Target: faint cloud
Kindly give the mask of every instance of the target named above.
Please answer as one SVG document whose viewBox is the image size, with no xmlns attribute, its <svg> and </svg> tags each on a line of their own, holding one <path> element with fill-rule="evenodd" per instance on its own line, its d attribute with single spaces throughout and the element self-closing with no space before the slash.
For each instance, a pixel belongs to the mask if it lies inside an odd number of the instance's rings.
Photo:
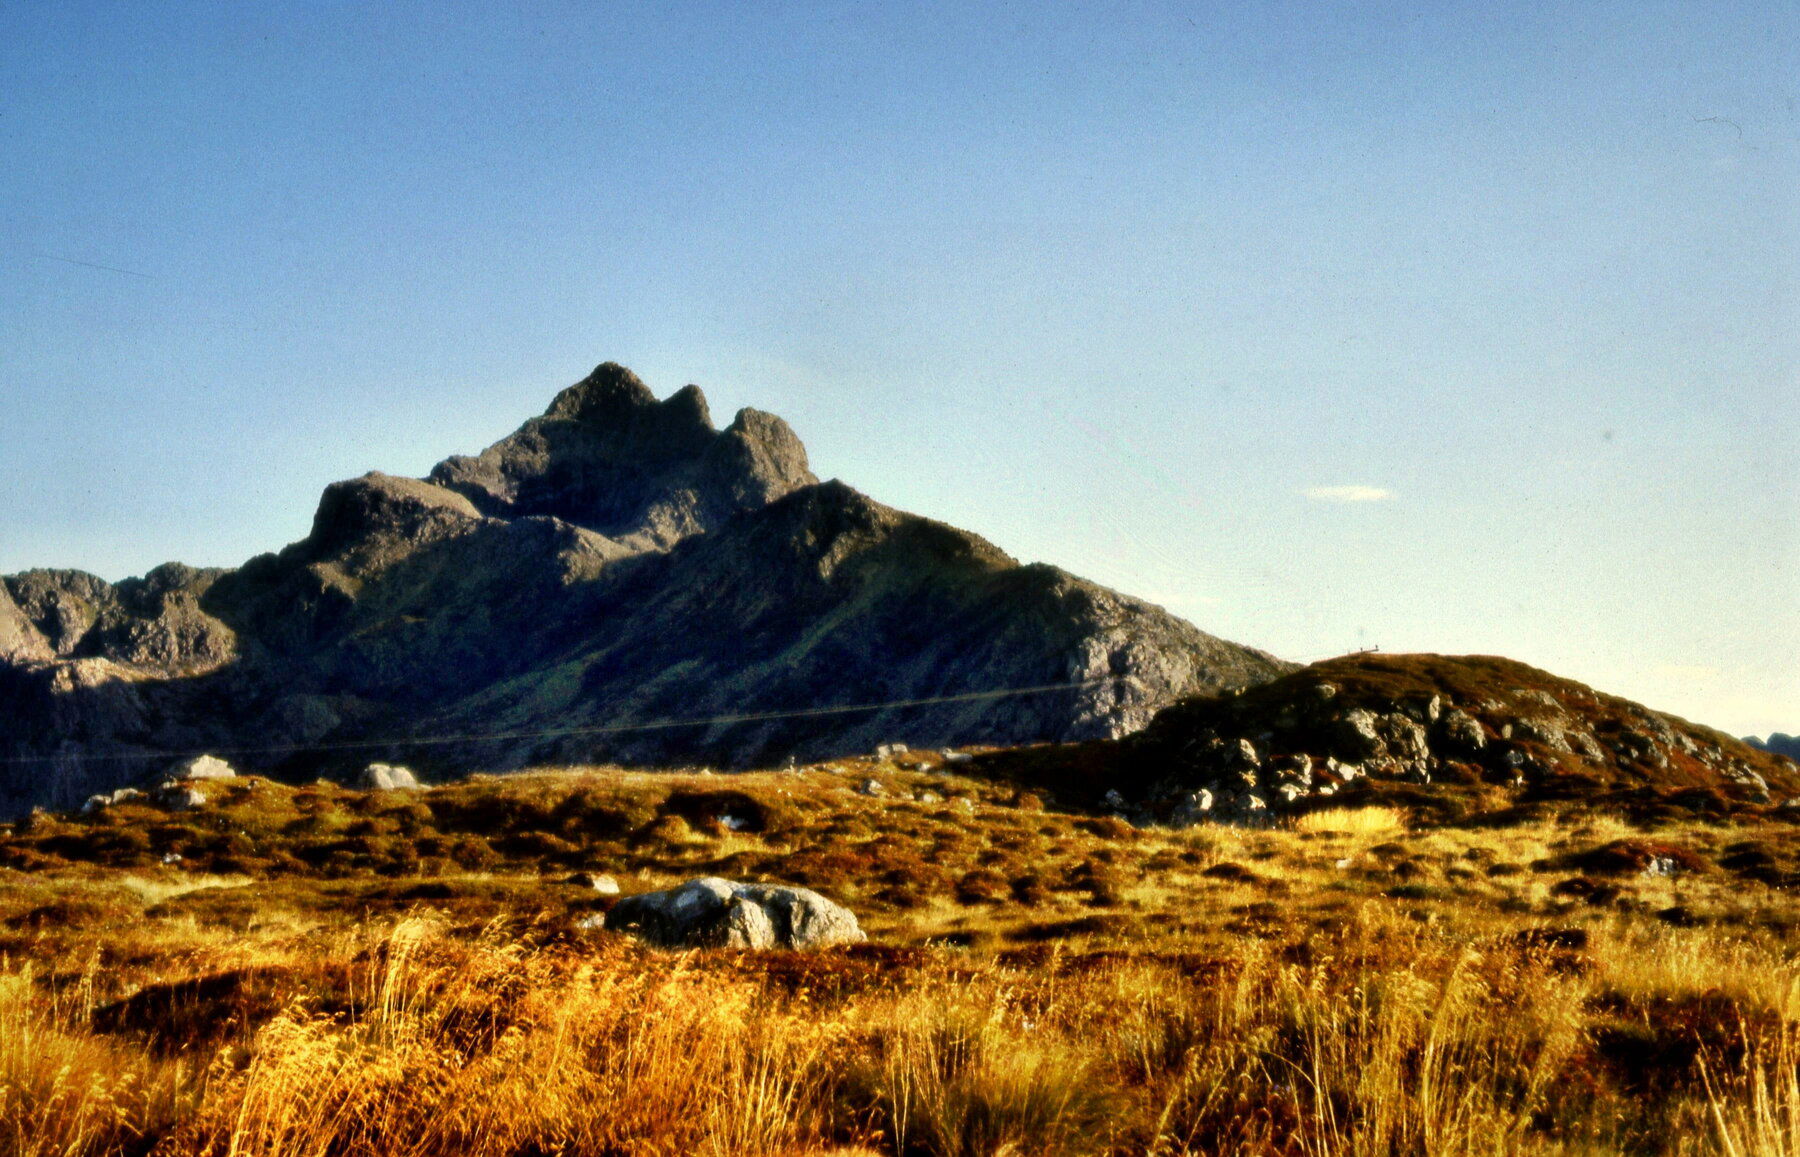
<svg viewBox="0 0 1800 1157">
<path fill-rule="evenodd" d="M 1719 668 L 1707 665 L 1692 665 L 1664 664 L 1656 667 L 1655 672 L 1658 676 L 1669 679 L 1690 682 L 1703 682 L 1718 678 L 1721 673 Z"/>
<path fill-rule="evenodd" d="M 1134 591 L 1135 595 L 1143 600 L 1163 607 L 1180 606 L 1202 606 L 1209 607 L 1224 603 L 1221 597 L 1168 588 L 1154 589 Z"/>
<path fill-rule="evenodd" d="M 1392 500 L 1396 496 L 1393 492 L 1384 488 L 1361 485 L 1338 485 L 1309 487 L 1302 491 L 1305 497 L 1315 501 L 1338 503 L 1362 503 Z"/>
</svg>

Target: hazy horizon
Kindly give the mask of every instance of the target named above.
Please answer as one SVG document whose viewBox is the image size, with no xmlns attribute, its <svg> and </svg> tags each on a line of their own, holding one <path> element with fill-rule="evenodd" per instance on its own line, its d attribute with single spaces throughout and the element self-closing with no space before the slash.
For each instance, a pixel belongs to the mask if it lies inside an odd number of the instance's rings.
<svg viewBox="0 0 1800 1157">
<path fill-rule="evenodd" d="M 373 469 L 408 475 L 501 438 L 601 360 L 628 364 L 661 396 L 698 382 L 721 423 L 746 404 L 782 415 L 806 443 L 816 473 L 1167 607 L 1214 634 L 1302 660 L 1355 649 L 1502 654 L 1737 734 L 1800 731 L 1800 93 L 1800 11 L 1772 4 L 1609 6 L 1448 5 L 1427 15 L 1249 5 L 988 12 L 952 6 L 588 10 L 298 6 L 249 13 L 193 4 L 128 14 L 99 5 L 17 4 L 0 13 L 0 200 L 7 224 L 0 252 L 0 572 L 75 566 L 115 580 L 167 561 L 229 566 L 303 536 L 323 485 Z"/>
</svg>

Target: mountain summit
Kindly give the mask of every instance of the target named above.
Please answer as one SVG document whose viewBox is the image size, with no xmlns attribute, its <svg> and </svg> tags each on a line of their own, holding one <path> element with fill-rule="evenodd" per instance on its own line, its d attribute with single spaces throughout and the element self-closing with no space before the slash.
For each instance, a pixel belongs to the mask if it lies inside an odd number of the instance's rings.
<svg viewBox="0 0 1800 1157">
<path fill-rule="evenodd" d="M 37 570 L 0 579 L 0 809 L 63 805 L 162 769 L 172 753 L 228 748 L 242 765 L 310 776 L 387 755 L 447 771 L 581 760 L 762 762 L 854 752 L 888 741 L 933 745 L 1061 740 L 1120 735 L 1142 726 L 1158 706 L 1184 695 L 1256 685 L 1292 668 L 1268 655 L 1214 638 L 1157 608 L 1044 565 L 1022 565 L 978 536 L 882 505 L 840 482 L 815 479 L 800 441 L 779 417 L 745 408 L 721 431 L 694 385 L 659 400 L 631 371 L 610 362 L 558 394 L 545 412 L 477 455 L 448 457 L 423 480 L 372 473 L 326 487 L 307 538 L 229 571 L 168 564 L 116 585 L 77 571 Z"/>
</svg>

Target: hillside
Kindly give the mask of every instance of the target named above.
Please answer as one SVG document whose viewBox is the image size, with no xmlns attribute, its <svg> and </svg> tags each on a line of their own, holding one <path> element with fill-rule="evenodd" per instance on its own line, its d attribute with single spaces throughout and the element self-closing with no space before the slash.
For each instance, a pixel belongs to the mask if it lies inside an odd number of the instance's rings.
<svg viewBox="0 0 1800 1157">
<path fill-rule="evenodd" d="M 1414 796 L 1352 793 L 1349 803 L 1288 812 L 1274 825 L 1135 826 L 1072 799 L 1103 790 L 1127 741 L 987 752 L 965 762 L 917 752 L 736 776 L 573 767 L 381 792 L 244 777 L 195 783 L 191 792 L 0 826 L 0 1024 L 27 1046 L 0 1050 L 0 1149 L 102 1155 L 308 1152 L 502 1157 L 667 1152 L 910 1157 L 996 1154 L 1590 1153 L 1689 1154 L 1776 1152 L 1793 1099 L 1796 813 L 1743 799 L 1627 817 L 1580 797 L 1460 818 L 1403 804 L 1468 786 L 1374 781 Z M 706 875 L 812 886 L 857 913 L 869 943 L 810 952 L 658 951 L 600 924 L 624 898 Z M 1072 757 L 1094 758 L 1101 780 L 1067 792 L 1049 782 Z"/>
<path fill-rule="evenodd" d="M 1022 565 L 975 535 L 881 505 L 840 482 L 816 480 L 798 438 L 779 418 L 747 408 L 719 430 L 696 386 L 659 401 L 630 371 L 609 363 L 557 395 L 546 412 L 478 455 L 447 458 L 423 480 L 372 473 L 327 487 L 307 538 L 228 571 L 169 564 L 115 585 L 76 571 L 37 570 L 0 579 L 0 812 L 62 805 L 160 771 L 170 752 L 229 749 L 242 764 L 295 778 L 353 769 L 380 754 L 441 769 L 605 759 L 661 764 L 700 760 L 738 765 L 870 750 L 878 744 L 1013 743 L 1115 736 L 1144 725 L 1155 708 L 1183 694 L 1250 685 L 1290 669 L 1273 657 L 1211 637 L 1160 609 L 1043 565 Z M 1069 690 L 968 700 L 957 696 L 1055 685 Z M 922 699 L 950 701 L 833 713 L 829 710 Z M 638 728 L 641 723 L 725 718 L 724 723 Z"/>
</svg>

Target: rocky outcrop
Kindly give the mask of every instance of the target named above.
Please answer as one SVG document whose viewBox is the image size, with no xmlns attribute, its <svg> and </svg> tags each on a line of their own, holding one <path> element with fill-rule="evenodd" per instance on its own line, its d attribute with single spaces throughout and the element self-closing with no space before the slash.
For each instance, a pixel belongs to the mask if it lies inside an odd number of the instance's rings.
<svg viewBox="0 0 1800 1157">
<path fill-rule="evenodd" d="M 849 754 L 896 740 L 923 747 L 1110 737 L 1130 733 L 1177 696 L 1253 686 L 1291 668 L 1268 655 L 1214 638 L 1157 608 L 1044 565 L 1023 566 L 977 536 L 881 505 L 841 482 L 814 479 L 799 441 L 780 418 L 746 409 L 718 430 L 695 386 L 659 401 L 631 372 L 610 363 L 557 395 L 547 411 L 478 455 L 448 458 L 422 480 L 372 473 L 327 487 L 305 539 L 227 572 L 170 564 L 118 585 L 72 571 L 35 571 L 0 579 L 0 759 L 0 814 L 42 805 L 65 809 L 161 770 L 172 752 L 230 749 L 241 766 L 267 774 L 356 776 L 371 757 L 439 773 L 571 761 L 758 763 Z M 494 737 L 413 747 L 410 738 Z"/>
<path fill-rule="evenodd" d="M 1133 792 L 1114 789 L 1104 805 L 1141 822 L 1267 824 L 1292 811 L 1329 804 L 1374 784 L 1480 786 L 1518 795 L 1559 796 L 1645 789 L 1665 793 L 1698 790 L 1750 806 L 1767 806 L 1800 790 L 1800 770 L 1726 736 L 1512 661 L 1482 656 L 1356 655 L 1321 663 L 1241 693 L 1190 700 L 1167 708 L 1126 745 L 1126 764 L 1142 768 Z"/>
<path fill-rule="evenodd" d="M 672 889 L 624 897 L 606 914 L 605 928 L 629 933 L 659 947 L 682 949 L 717 947 L 740 949 L 808 949 L 858 943 L 866 939 L 853 912 L 808 889 L 778 885 L 737 883 L 714 877 L 696 879 Z"/>
</svg>

